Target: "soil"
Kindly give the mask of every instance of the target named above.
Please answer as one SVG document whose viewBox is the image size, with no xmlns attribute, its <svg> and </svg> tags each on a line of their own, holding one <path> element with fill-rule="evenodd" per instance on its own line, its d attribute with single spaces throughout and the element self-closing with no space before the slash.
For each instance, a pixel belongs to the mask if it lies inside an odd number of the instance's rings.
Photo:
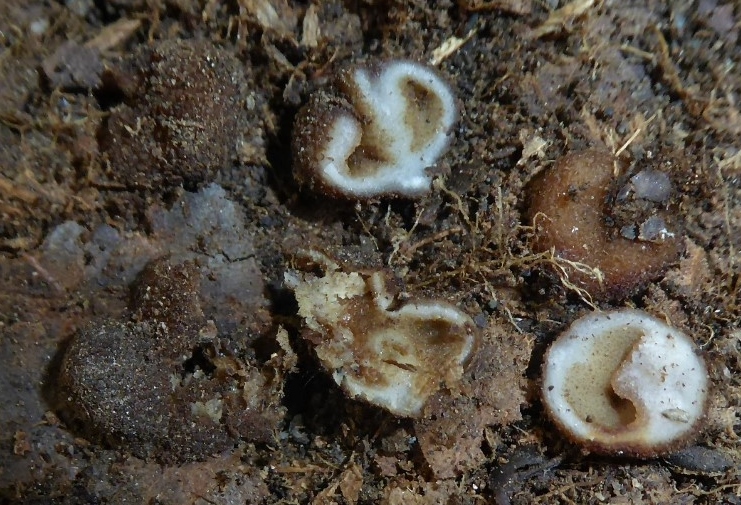
<svg viewBox="0 0 741 505">
<path fill-rule="evenodd" d="M 722 0 L 660 2 L 577 0 L 420 1 L 176 0 L 7 0 L 0 3 L 0 334 L 0 503 L 323 504 L 741 503 L 741 71 L 741 6 Z M 691 335 L 708 363 L 713 386 L 705 426 L 687 449 L 648 460 L 589 455 L 567 441 L 544 416 L 538 392 L 543 353 L 559 333 L 584 313 L 628 306 L 645 309 Z M 404 299 L 442 299 L 469 314 L 481 338 L 459 385 L 448 384 L 429 400 L 421 417 L 408 420 L 344 395 L 318 361 L 284 274 L 301 267 L 300 251 L 320 251 L 351 271 L 383 270 Z M 357 202 L 323 197 L 300 187 L 292 174 L 291 130 L 297 111 L 346 65 L 392 58 L 432 63 L 457 94 L 460 112 L 450 149 L 433 168 L 433 191 L 418 200 L 386 197 Z M 666 225 L 679 251 L 647 279 L 609 295 L 572 275 L 574 264 L 539 249 L 529 209 L 530 184 L 565 155 L 594 148 L 615 155 L 616 179 L 605 201 L 609 240 L 653 241 Z M 659 181 L 660 196 L 640 202 L 628 194 L 646 177 Z"/>
</svg>

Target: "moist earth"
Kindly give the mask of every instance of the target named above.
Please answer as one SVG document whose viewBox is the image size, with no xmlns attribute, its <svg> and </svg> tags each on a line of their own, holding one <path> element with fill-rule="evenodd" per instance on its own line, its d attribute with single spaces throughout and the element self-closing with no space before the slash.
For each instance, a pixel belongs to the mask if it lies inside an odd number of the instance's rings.
<svg viewBox="0 0 741 505">
<path fill-rule="evenodd" d="M 459 1 L 135 0 L 4 1 L 0 4 L 0 291 L 0 503 L 325 504 L 741 503 L 741 111 L 741 6 L 730 1 L 463 0 Z M 538 393 L 544 351 L 573 321 L 594 309 L 643 308 L 689 334 L 706 358 L 713 387 L 705 427 L 690 447 L 660 459 L 639 460 L 590 456 L 568 442 L 544 416 Z M 298 251 L 317 250 L 352 271 L 383 270 L 406 299 L 440 299 L 465 311 L 477 327 L 479 342 L 460 383 L 442 388 L 413 420 L 346 397 L 317 360 L 284 273 L 298 268 Z M 435 177 L 430 193 L 420 199 L 378 198 L 357 203 L 323 197 L 297 185 L 291 158 L 292 127 L 298 110 L 343 67 L 393 58 L 429 63 L 450 83 L 458 100 L 459 116 L 448 151 L 431 170 Z M 608 238 L 653 241 L 670 232 L 679 250 L 656 276 L 608 298 L 568 277 L 574 266 L 535 246 L 537 230 L 529 216 L 530 186 L 564 154 L 599 149 L 619 159 L 619 176 L 602 205 Z"/>
</svg>

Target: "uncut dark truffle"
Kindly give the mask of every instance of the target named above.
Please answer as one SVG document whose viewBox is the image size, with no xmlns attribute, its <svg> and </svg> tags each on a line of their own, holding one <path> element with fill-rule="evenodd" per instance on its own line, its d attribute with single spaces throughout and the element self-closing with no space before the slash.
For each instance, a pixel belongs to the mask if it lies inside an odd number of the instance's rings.
<svg viewBox="0 0 741 505">
<path fill-rule="evenodd" d="M 128 185 L 151 187 L 198 183 L 212 179 L 215 173 L 237 158 L 236 147 L 240 132 L 247 127 L 247 110 L 243 102 L 247 85 L 244 68 L 232 53 L 207 41 L 171 40 L 140 50 L 104 75 L 109 87 L 116 88 L 125 96 L 125 102 L 111 111 L 99 134 L 99 140 L 108 176 L 113 180 Z"/>
<path fill-rule="evenodd" d="M 269 442 L 284 413 L 280 405 L 280 385 L 272 383 L 255 364 L 222 343 L 215 326 L 203 316 L 198 300 L 199 271 L 190 263 L 171 265 L 165 258 L 154 262 L 145 269 L 133 291 L 133 317 L 131 321 L 104 321 L 81 331 L 73 338 L 62 360 L 59 384 L 62 416 L 82 435 L 92 440 L 123 448 L 142 458 L 152 457 L 166 463 L 199 460 L 233 447 L 241 437 L 252 441 Z"/>
<path fill-rule="evenodd" d="M 596 148 L 585 151 L 568 154 L 559 159 L 554 166 L 540 174 L 529 184 L 527 218 L 536 227 L 533 248 L 537 253 L 553 249 L 557 257 L 598 269 L 603 275 L 602 282 L 587 273 L 565 266 L 570 282 L 588 291 L 592 297 L 617 299 L 630 294 L 649 281 L 659 278 L 679 255 L 677 238 L 669 236 L 658 242 L 630 239 L 612 232 L 608 225 L 611 219 L 610 194 L 615 185 L 614 158 L 611 153 Z"/>
</svg>

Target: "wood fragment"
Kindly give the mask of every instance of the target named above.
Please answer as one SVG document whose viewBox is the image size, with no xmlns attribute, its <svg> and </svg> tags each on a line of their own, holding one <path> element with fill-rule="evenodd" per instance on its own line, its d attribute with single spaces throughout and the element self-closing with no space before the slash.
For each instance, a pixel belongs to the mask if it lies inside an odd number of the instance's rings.
<svg viewBox="0 0 741 505">
<path fill-rule="evenodd" d="M 294 37 L 294 30 L 297 24 L 298 20 L 296 13 L 286 0 L 239 0 L 238 3 L 242 9 L 248 13 L 264 30 L 271 30 L 283 37 L 290 38 Z"/>
<path fill-rule="evenodd" d="M 302 31 L 301 45 L 307 47 L 314 48 L 318 46 L 318 42 L 320 35 L 320 31 L 317 5 L 313 4 L 309 6 L 304 16 Z"/>
<path fill-rule="evenodd" d="M 542 160 L 545 156 L 545 149 L 551 144 L 536 133 L 531 136 L 529 132 L 522 130 L 519 135 L 523 148 L 521 157 L 516 164 L 518 166 L 524 166 L 532 157 L 536 157 Z"/>
<path fill-rule="evenodd" d="M 635 140 L 656 117 L 658 113 L 655 113 L 646 120 L 645 121 L 640 113 L 636 115 L 637 122 L 642 126 L 636 127 L 634 132 L 616 152 L 615 151 L 614 157 L 618 159 L 621 155 Z"/>
<path fill-rule="evenodd" d="M 351 463 L 347 469 L 342 474 L 340 478 L 339 486 L 341 494 L 349 504 L 354 505 L 357 503 L 363 484 L 363 476 L 362 469 L 357 463 Z"/>
<path fill-rule="evenodd" d="M 533 0 L 496 0 L 492 1 L 472 0 L 461 0 L 458 5 L 464 10 L 470 12 L 493 11 L 499 11 L 517 15 L 526 15 L 531 14 L 533 6 Z"/>
<path fill-rule="evenodd" d="M 85 47 L 96 49 L 100 52 L 108 51 L 120 45 L 129 39 L 141 26 L 141 20 L 137 19 L 130 19 L 122 18 L 113 23 L 102 28 L 97 35 L 84 44 Z"/>
<path fill-rule="evenodd" d="M 675 281 L 680 287 L 684 288 L 691 293 L 700 294 L 709 281 L 711 273 L 709 268 L 706 251 L 687 238 L 686 245 L 686 257 L 680 260 L 679 273 Z"/>
<path fill-rule="evenodd" d="M 331 505 L 337 503 L 334 498 L 338 488 L 346 503 L 353 505 L 357 502 L 363 483 L 362 468 L 352 461 L 347 468 L 328 486 L 319 493 L 316 496 L 312 501 L 312 505 Z"/>
<path fill-rule="evenodd" d="M 576 0 L 567 4 L 562 7 L 551 12 L 548 19 L 529 34 L 530 38 L 535 39 L 542 37 L 546 35 L 564 31 L 568 32 L 572 31 L 572 25 L 576 20 L 598 4 L 597 0 Z"/>
<path fill-rule="evenodd" d="M 30 131 L 34 124 L 34 118 L 26 112 L 18 110 L 8 109 L 0 110 L 0 123 L 13 130 L 21 134 Z"/>
<path fill-rule="evenodd" d="M 12 181 L 0 175 L 0 194 L 9 199 L 16 199 L 29 204 L 34 203 L 40 196 L 33 192 L 20 187 Z"/>
<path fill-rule="evenodd" d="M 327 468 L 311 464 L 306 465 L 298 466 L 287 466 L 277 467 L 273 470 L 277 473 L 282 474 L 298 474 L 311 473 L 315 472 L 326 473 L 334 470 L 331 468 Z"/>
<path fill-rule="evenodd" d="M 447 39 L 438 47 L 433 52 L 432 58 L 429 61 L 431 65 L 436 66 L 438 65 L 448 57 L 456 52 L 475 35 L 477 29 L 472 29 L 462 38 L 452 36 Z"/>
<path fill-rule="evenodd" d="M 707 104 L 707 100 L 701 99 L 686 88 L 683 84 L 676 66 L 672 60 L 667 42 L 663 34 L 655 24 L 652 28 L 657 40 L 656 62 L 661 72 L 664 81 L 677 96 L 682 99 L 688 110 L 693 116 L 698 117 L 702 116 Z"/>
</svg>

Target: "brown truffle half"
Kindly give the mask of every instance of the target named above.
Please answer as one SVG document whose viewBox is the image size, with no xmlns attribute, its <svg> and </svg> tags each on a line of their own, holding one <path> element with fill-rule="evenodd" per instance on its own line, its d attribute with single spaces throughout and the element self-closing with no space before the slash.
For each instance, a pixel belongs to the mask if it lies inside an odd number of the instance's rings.
<svg viewBox="0 0 741 505">
<path fill-rule="evenodd" d="M 670 264 L 678 258 L 679 251 L 676 238 L 670 233 L 655 233 L 661 239 L 653 241 L 627 238 L 611 231 L 608 226 L 611 216 L 608 206 L 609 196 L 615 180 L 613 157 L 609 152 L 594 149 L 562 156 L 553 167 L 541 174 L 529 184 L 527 217 L 536 229 L 533 247 L 538 253 L 553 249 L 558 258 L 582 264 L 588 269 L 576 269 L 565 265 L 570 281 L 586 290 L 595 298 L 621 298 L 648 282 L 661 276 Z M 600 270 L 603 280 L 586 272 L 589 268 Z"/>
</svg>

